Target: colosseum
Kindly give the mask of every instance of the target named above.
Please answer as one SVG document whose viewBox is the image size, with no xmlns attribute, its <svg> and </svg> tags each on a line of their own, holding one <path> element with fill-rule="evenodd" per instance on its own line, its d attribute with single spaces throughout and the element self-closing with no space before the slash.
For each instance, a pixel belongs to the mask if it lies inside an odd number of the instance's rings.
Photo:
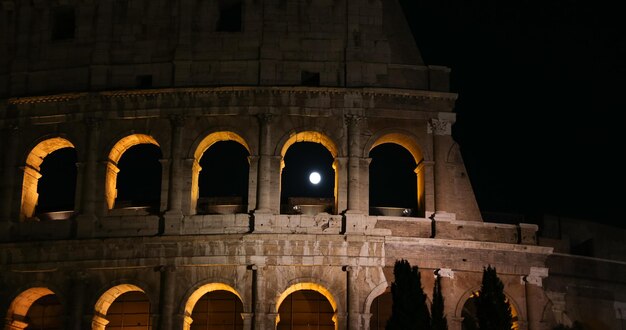
<svg viewBox="0 0 626 330">
<path fill-rule="evenodd" d="M 0 315 L 4 315 L 4 329 L 160 329 L 164 330 L 213 329 L 384 329 L 390 310 L 394 261 L 404 259 L 420 268 L 424 290 L 431 296 L 435 276 L 441 276 L 449 329 L 471 329 L 474 316 L 472 298 L 480 286 L 484 266 L 495 265 L 513 314 L 515 329 L 549 329 L 578 321 L 589 329 L 624 329 L 626 314 L 626 260 L 622 232 L 609 230 L 603 241 L 615 241 L 601 257 L 576 255 L 565 236 L 541 239 L 537 224 L 483 222 L 458 146 L 451 136 L 456 96 L 449 88 L 450 68 L 424 64 L 399 3 L 392 0 L 4 0 L 0 4 Z M 305 164 L 317 164 L 329 187 L 310 190 L 297 177 Z"/>
</svg>

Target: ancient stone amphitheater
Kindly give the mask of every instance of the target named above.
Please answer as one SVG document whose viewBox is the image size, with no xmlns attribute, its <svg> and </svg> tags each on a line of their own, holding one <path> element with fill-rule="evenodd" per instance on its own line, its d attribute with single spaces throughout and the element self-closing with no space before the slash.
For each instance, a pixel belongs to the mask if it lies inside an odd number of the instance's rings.
<svg viewBox="0 0 626 330">
<path fill-rule="evenodd" d="M 449 68 L 424 65 L 399 4 L 392 0 L 9 0 L 0 2 L 0 189 L 0 315 L 5 315 L 4 329 L 383 329 L 389 315 L 393 262 L 403 258 L 420 267 L 424 289 L 430 296 L 436 274 L 441 276 L 449 329 L 466 329 L 474 318 L 471 300 L 480 285 L 483 266 L 496 266 L 518 329 L 547 329 L 581 319 L 592 329 L 618 329 L 626 317 L 624 275 L 625 263 L 593 258 L 575 258 L 538 244 L 537 225 L 483 223 L 457 144 L 451 137 L 456 94 L 449 92 Z M 285 196 L 287 154 L 300 145 L 319 147 L 329 155 L 328 171 L 334 179 L 330 193 L 323 196 Z M 398 145 L 413 163 L 407 170 L 411 179 L 377 186 L 412 198 L 409 203 L 390 205 L 373 200 L 372 183 L 387 173 L 370 170 L 376 160 L 373 150 Z M 243 150 L 244 172 L 202 172 L 203 160 L 219 145 Z M 136 156 L 138 169 L 158 168 L 150 183 L 125 175 L 125 158 L 143 146 L 155 152 Z M 43 170 L 49 160 L 59 153 L 69 154 L 74 164 L 45 191 L 43 182 L 63 170 Z M 203 182 L 245 182 L 237 195 L 203 194 Z M 122 198 L 130 185 L 158 187 L 151 203 Z M 43 202 L 58 197 L 53 186 L 73 192 L 69 205 L 45 208 Z"/>
</svg>

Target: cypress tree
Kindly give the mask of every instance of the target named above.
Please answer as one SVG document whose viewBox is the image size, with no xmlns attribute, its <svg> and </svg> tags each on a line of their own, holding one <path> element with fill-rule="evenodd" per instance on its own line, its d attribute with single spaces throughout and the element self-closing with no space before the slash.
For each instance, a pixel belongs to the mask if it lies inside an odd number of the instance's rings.
<svg viewBox="0 0 626 330">
<path fill-rule="evenodd" d="M 441 277 L 437 274 L 433 290 L 433 299 L 431 309 L 431 330 L 448 330 L 447 319 L 444 313 L 444 299 L 442 294 L 441 285 Z"/>
<path fill-rule="evenodd" d="M 394 281 L 391 286 L 392 298 L 392 314 L 386 325 L 386 330 L 430 329 L 430 317 L 426 302 L 426 296 L 421 285 L 421 278 L 417 266 L 412 267 L 408 261 L 404 260 L 398 260 L 394 266 Z"/>
<path fill-rule="evenodd" d="M 503 290 L 504 286 L 500 279 L 498 278 L 495 267 L 488 266 L 487 268 L 484 268 L 481 288 L 478 297 L 475 298 L 478 322 L 480 330 L 509 330 L 513 327 L 511 309 L 506 300 Z"/>
</svg>

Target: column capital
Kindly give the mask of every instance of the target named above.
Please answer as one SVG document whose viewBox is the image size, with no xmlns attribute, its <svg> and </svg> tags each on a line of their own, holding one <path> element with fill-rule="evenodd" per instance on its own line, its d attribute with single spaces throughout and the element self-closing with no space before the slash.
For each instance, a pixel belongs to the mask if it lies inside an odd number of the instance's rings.
<svg viewBox="0 0 626 330">
<path fill-rule="evenodd" d="M 454 272 L 452 269 L 448 268 L 439 268 L 434 271 L 434 275 L 436 279 L 438 276 L 447 278 L 454 279 Z"/>
<path fill-rule="evenodd" d="M 361 115 L 353 114 L 345 114 L 344 116 L 344 120 L 347 125 L 350 126 L 357 126 L 361 121 L 365 119 L 365 117 Z"/>
<path fill-rule="evenodd" d="M 258 119 L 261 124 L 268 125 L 270 124 L 274 116 L 273 114 L 269 113 L 261 113 L 257 114 L 257 116 Z"/>
<path fill-rule="evenodd" d="M 528 275 L 522 276 L 520 280 L 521 284 L 522 284 L 526 283 L 535 285 L 539 287 L 542 287 L 542 279 L 548 277 L 549 268 L 537 267 L 531 267 Z"/>
<path fill-rule="evenodd" d="M 173 265 L 159 265 L 161 266 L 156 266 L 154 269 L 154 271 L 162 273 L 171 273 L 176 271 L 177 269 L 177 267 Z"/>
<path fill-rule="evenodd" d="M 451 135 L 451 131 L 452 121 L 432 118 L 428 122 L 427 128 L 427 132 L 428 134 L 432 134 L 440 136 L 447 135 Z"/>
<path fill-rule="evenodd" d="M 172 127 L 176 127 L 179 128 L 184 126 L 186 122 L 187 118 L 187 116 L 180 114 L 173 114 L 169 115 L 170 122 L 172 126 Z"/>
</svg>

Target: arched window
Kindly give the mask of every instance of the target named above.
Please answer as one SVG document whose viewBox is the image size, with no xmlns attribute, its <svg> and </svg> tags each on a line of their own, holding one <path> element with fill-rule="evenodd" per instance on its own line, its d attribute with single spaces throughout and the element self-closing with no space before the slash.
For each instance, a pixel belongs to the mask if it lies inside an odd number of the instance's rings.
<svg viewBox="0 0 626 330">
<path fill-rule="evenodd" d="M 392 295 L 388 288 L 384 293 L 374 299 L 372 303 L 370 308 L 370 312 L 372 315 L 370 319 L 370 330 L 384 330 L 387 322 L 391 316 L 392 308 Z"/>
<path fill-rule="evenodd" d="M 111 288 L 102 294 L 94 306 L 94 316 L 92 320 L 92 330 L 151 330 L 152 326 L 150 314 L 150 303 L 144 291 L 135 285 L 127 284 L 122 284 Z"/>
<path fill-rule="evenodd" d="M 279 315 L 279 320 L 277 326 L 277 330 L 291 330 L 306 329 L 329 330 L 335 330 L 334 311 L 333 307 L 326 297 L 318 292 L 313 290 L 299 290 L 288 295 L 281 303 L 278 311 Z"/>
<path fill-rule="evenodd" d="M 12 302 L 7 313 L 6 329 L 25 329 L 48 330 L 58 330 L 65 329 L 64 324 L 64 315 L 62 307 L 56 295 L 50 289 L 43 287 L 35 287 L 27 290 L 18 295 Z"/>
<path fill-rule="evenodd" d="M 220 329 L 239 330 L 243 330 L 243 319 L 241 314 L 243 311 L 243 305 L 239 297 L 231 292 L 223 290 L 217 290 L 206 293 L 195 303 L 191 317 L 193 321 L 191 325 L 191 330 L 201 330 Z"/>
<path fill-rule="evenodd" d="M 249 152 L 244 146 L 235 141 L 218 141 L 207 149 L 202 156 L 199 163 L 202 170 L 199 175 L 199 199 L 197 209 L 197 213 L 202 214 L 243 213 L 247 213 L 249 177 Z"/>
<path fill-rule="evenodd" d="M 61 218 L 69 218 L 74 207 L 74 197 L 76 182 L 76 153 L 73 144 L 64 138 L 58 137 L 45 140 L 37 144 L 31 151 L 27 157 L 24 172 L 22 191 L 20 219 L 27 219 L 33 217 L 36 213 L 58 212 L 63 210 Z M 51 217 L 42 215 L 42 220 L 47 220 Z"/>
<path fill-rule="evenodd" d="M 418 214 L 417 203 L 417 177 L 415 172 L 416 164 L 412 155 L 403 147 L 397 144 L 391 143 L 385 143 L 375 147 L 371 150 L 369 155 L 372 160 L 370 164 L 370 188 L 369 195 L 371 214 L 376 215 L 387 215 L 412 216 Z"/>
<path fill-rule="evenodd" d="M 291 213 L 316 214 L 320 212 L 335 213 L 335 189 L 337 181 L 334 164 L 334 158 L 330 151 L 322 144 L 311 142 L 298 142 L 291 145 L 284 155 L 281 177 L 281 213 Z"/>
<path fill-rule="evenodd" d="M 118 208 L 141 208 L 153 212 L 158 212 L 160 203 L 161 181 L 162 170 L 160 161 L 161 153 L 159 145 L 153 137 L 141 134 L 134 134 L 124 138 L 117 142 L 110 152 L 107 166 L 106 185 L 105 191 L 107 204 L 109 209 Z"/>
</svg>

